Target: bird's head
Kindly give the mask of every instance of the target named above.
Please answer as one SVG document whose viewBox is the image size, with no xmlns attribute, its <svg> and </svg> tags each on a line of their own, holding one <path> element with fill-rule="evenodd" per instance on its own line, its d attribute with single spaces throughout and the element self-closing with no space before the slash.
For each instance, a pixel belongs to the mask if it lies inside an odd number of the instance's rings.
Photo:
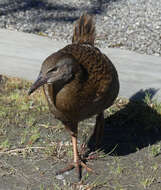
<svg viewBox="0 0 161 190">
<path fill-rule="evenodd" d="M 43 63 L 40 72 L 36 81 L 34 82 L 29 90 L 28 94 L 30 95 L 32 93 L 41 86 L 45 84 L 54 84 L 58 86 L 62 87 L 72 79 L 77 71 L 77 66 L 76 61 L 72 56 L 68 56 L 62 57 L 58 59 L 54 60 L 54 56 L 49 56 Z"/>
</svg>

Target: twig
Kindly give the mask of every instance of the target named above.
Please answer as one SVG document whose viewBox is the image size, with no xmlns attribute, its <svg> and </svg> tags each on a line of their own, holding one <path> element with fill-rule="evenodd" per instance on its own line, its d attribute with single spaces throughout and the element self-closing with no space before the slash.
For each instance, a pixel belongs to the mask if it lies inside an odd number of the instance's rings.
<svg viewBox="0 0 161 190">
<path fill-rule="evenodd" d="M 10 150 L 2 151 L 1 150 L 0 154 L 7 154 L 14 153 L 21 152 L 33 149 L 44 149 L 47 147 L 27 147 L 23 148 L 18 148 Z"/>
</svg>

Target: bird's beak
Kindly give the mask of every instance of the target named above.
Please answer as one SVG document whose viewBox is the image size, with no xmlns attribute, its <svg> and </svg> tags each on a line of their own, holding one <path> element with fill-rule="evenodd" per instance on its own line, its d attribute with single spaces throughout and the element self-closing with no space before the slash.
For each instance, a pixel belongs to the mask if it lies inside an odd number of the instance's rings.
<svg viewBox="0 0 161 190">
<path fill-rule="evenodd" d="M 29 95 L 32 93 L 41 86 L 45 84 L 46 82 L 47 84 L 47 78 L 42 76 L 42 75 L 41 71 L 36 81 L 33 83 L 28 92 L 28 96 Z"/>
</svg>

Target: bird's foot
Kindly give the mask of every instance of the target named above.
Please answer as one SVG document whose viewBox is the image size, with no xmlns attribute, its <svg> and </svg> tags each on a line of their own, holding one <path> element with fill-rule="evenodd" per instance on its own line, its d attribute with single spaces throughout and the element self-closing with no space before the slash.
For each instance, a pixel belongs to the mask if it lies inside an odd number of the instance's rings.
<svg viewBox="0 0 161 190">
<path fill-rule="evenodd" d="M 75 168 L 76 168 L 76 169 L 78 176 L 79 182 L 81 180 L 82 174 L 82 168 L 86 168 L 84 169 L 88 172 L 92 172 L 95 173 L 93 169 L 89 168 L 85 163 L 85 162 L 80 159 L 78 161 L 70 164 L 65 168 L 60 170 L 56 172 L 56 175 L 59 175 L 63 173 L 71 170 Z"/>
</svg>

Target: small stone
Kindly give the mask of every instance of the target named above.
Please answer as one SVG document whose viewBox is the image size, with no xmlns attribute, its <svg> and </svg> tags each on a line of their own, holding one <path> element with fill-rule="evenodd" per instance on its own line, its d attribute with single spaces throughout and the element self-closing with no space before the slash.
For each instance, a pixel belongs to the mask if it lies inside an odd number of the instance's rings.
<svg viewBox="0 0 161 190">
<path fill-rule="evenodd" d="M 64 176 L 62 175 L 58 175 L 57 174 L 56 179 L 60 180 L 64 180 Z"/>
</svg>

